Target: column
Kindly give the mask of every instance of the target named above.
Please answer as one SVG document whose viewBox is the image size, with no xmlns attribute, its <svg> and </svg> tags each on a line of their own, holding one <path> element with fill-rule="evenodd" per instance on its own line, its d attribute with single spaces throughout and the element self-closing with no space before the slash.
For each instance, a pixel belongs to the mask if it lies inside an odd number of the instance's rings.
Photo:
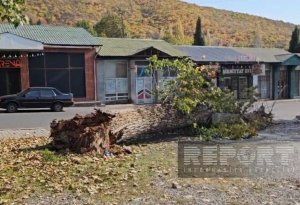
<svg viewBox="0 0 300 205">
<path fill-rule="evenodd" d="M 272 98 L 275 99 L 279 98 L 278 97 L 278 82 L 280 78 L 280 69 L 281 65 L 274 65 L 273 70 L 273 94 Z"/>
<path fill-rule="evenodd" d="M 253 75 L 253 85 L 251 86 L 256 87 L 255 91 L 256 93 L 260 93 L 261 92 L 258 88 L 258 83 L 259 79 L 258 81 L 258 75 Z"/>
<path fill-rule="evenodd" d="M 289 95 L 290 99 L 292 99 L 297 95 L 296 92 L 296 88 L 297 84 L 296 79 L 296 66 L 288 66 L 289 80 Z"/>
<path fill-rule="evenodd" d="M 97 68 L 96 72 L 97 80 L 96 78 L 97 86 L 97 100 L 101 102 L 101 103 L 105 103 L 105 76 L 105 61 L 103 60 L 96 60 L 96 66 L 97 64 L 96 70 Z"/>
<path fill-rule="evenodd" d="M 28 62 L 28 57 L 26 57 L 26 54 L 28 53 L 23 52 L 21 53 L 22 57 L 20 58 L 21 64 L 20 72 L 21 82 L 21 90 L 23 90 L 28 89 L 26 88 L 30 87 L 29 69 Z"/>
</svg>

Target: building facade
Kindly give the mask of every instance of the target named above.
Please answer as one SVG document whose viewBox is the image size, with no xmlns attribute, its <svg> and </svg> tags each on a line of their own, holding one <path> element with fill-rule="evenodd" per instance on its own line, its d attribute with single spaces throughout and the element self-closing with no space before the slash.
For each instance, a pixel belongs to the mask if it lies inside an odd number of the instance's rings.
<svg viewBox="0 0 300 205">
<path fill-rule="evenodd" d="M 16 28 L 12 25 L 3 23 L 0 27 L 0 95 L 14 94 L 29 87 L 54 87 L 66 93 L 73 92 L 75 100 L 95 100 L 95 84 L 94 77 L 96 49 L 100 46 L 100 42 L 83 29 L 79 28 L 55 27 L 51 26 L 31 25 L 20 26 Z"/>
<path fill-rule="evenodd" d="M 299 70 L 300 60 L 299 55 L 290 53 L 282 49 L 270 48 L 241 48 L 219 47 L 193 46 L 177 46 L 177 48 L 183 52 L 199 65 L 212 65 L 218 70 L 217 85 L 222 88 L 228 88 L 233 91 L 234 94 L 237 99 L 242 99 L 247 97 L 247 88 L 256 87 L 258 95 L 262 99 L 283 99 L 298 98 L 299 94 Z"/>
<path fill-rule="evenodd" d="M 160 40 L 125 39 L 109 38 L 99 38 L 99 40 L 103 46 L 97 58 L 97 98 L 98 100 L 107 104 L 112 103 L 127 103 L 144 104 L 153 103 L 154 101 L 153 89 L 154 77 L 163 81 L 175 77 L 175 74 L 167 69 L 163 72 L 158 72 L 154 73 L 147 69 L 149 63 L 146 59 L 156 54 L 161 59 L 174 59 L 183 56 L 183 53 L 178 50 L 168 43 L 164 41 Z"/>
</svg>

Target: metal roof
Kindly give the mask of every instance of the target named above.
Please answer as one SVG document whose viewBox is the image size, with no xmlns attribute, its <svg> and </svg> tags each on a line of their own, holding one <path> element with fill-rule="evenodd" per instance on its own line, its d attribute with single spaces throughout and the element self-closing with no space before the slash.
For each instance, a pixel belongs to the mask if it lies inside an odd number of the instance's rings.
<svg viewBox="0 0 300 205">
<path fill-rule="evenodd" d="M 199 62 L 236 62 L 238 61 L 241 54 L 238 52 L 232 49 L 224 47 L 216 47 L 196 46 L 176 46 L 177 48 L 183 52 L 193 60 Z"/>
<path fill-rule="evenodd" d="M 154 48 L 171 56 L 177 57 L 181 57 L 185 56 L 185 54 L 177 49 L 172 45 L 162 40 L 144 39 L 140 39 L 118 38 L 107 38 L 100 37 L 96 38 L 103 46 L 99 53 L 100 56 L 117 57 L 121 57 L 132 56 L 140 52 L 148 49 L 149 48 Z"/>
<path fill-rule="evenodd" d="M 277 55 L 275 56 L 278 61 L 283 62 L 289 59 L 290 58 L 296 54 L 279 54 L 281 55 Z"/>
<path fill-rule="evenodd" d="M 276 57 L 276 55 L 283 54 L 288 54 L 290 53 L 282 49 L 272 48 L 249 48 L 227 47 L 205 46 L 177 46 L 175 47 L 182 51 L 192 58 L 195 62 L 242 62 L 246 63 L 255 62 L 280 62 Z"/>
<path fill-rule="evenodd" d="M 46 25 L 22 25 L 15 27 L 11 24 L 0 24 L 0 33 L 10 33 L 21 37 L 40 42 L 46 45 L 51 45 L 74 46 L 98 46 L 102 44 L 99 41 L 83 28 L 75 27 L 50 26 Z"/>
<path fill-rule="evenodd" d="M 283 49 L 275 48 L 232 48 L 235 49 L 237 51 L 246 55 L 255 56 L 257 57 L 257 61 L 262 62 L 272 63 L 278 62 L 282 62 L 275 57 L 278 55 L 286 55 L 290 54 L 289 52 Z"/>
</svg>

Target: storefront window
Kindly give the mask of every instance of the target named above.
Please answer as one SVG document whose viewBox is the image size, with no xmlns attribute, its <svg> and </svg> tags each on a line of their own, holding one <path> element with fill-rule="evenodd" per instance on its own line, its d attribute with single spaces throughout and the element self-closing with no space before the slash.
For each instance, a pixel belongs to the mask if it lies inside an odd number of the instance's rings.
<svg viewBox="0 0 300 205">
<path fill-rule="evenodd" d="M 265 75 L 262 76 L 258 76 L 258 91 L 261 99 L 266 99 L 270 98 L 270 71 L 265 71 Z"/>
<path fill-rule="evenodd" d="M 168 68 L 164 68 L 163 71 L 163 77 L 168 78 L 173 78 L 177 77 L 177 73 L 175 69 L 173 68 L 166 67 Z"/>
<path fill-rule="evenodd" d="M 120 62 L 116 63 L 116 77 L 119 78 L 127 78 L 127 62 Z"/>
<path fill-rule="evenodd" d="M 218 77 L 218 86 L 222 89 L 227 89 L 231 90 L 233 94 L 236 99 L 244 99 L 248 98 L 248 88 L 251 87 L 252 83 L 252 69 L 251 65 L 222 65 Z"/>
<path fill-rule="evenodd" d="M 143 66 L 139 65 L 137 68 L 137 77 L 149 77 L 151 76 L 151 72 L 148 68 L 147 66 Z"/>
<path fill-rule="evenodd" d="M 74 97 L 85 97 L 85 62 L 83 53 L 47 53 L 43 56 L 38 56 L 34 54 L 29 54 L 29 69 L 30 85 L 38 87 L 54 87 L 63 92 L 68 93 L 70 92 L 73 93 Z"/>
<path fill-rule="evenodd" d="M 239 95 L 240 99 L 247 99 L 248 97 L 248 81 L 247 77 L 239 77 Z"/>
<path fill-rule="evenodd" d="M 106 61 L 104 66 L 105 72 L 104 71 L 105 81 L 105 97 L 106 101 L 129 100 L 128 89 L 128 65 L 127 61 Z"/>
<path fill-rule="evenodd" d="M 69 67 L 69 63 L 68 61 L 69 55 L 66 53 L 46 53 L 46 58 L 45 56 L 46 63 L 45 61 L 46 68 L 52 68 L 56 69 L 61 68 L 67 68 Z M 34 58 L 36 57 L 31 57 Z"/>
<path fill-rule="evenodd" d="M 21 91 L 20 70 L 21 69 L 8 68 L 10 69 L 0 68 L 0 96 L 11 94 L 15 94 Z"/>
</svg>

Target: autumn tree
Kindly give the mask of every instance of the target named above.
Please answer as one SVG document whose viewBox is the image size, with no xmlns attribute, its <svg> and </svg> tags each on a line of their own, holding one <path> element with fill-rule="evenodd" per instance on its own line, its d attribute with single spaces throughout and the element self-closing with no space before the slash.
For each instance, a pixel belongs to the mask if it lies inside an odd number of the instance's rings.
<svg viewBox="0 0 300 205">
<path fill-rule="evenodd" d="M 294 53 L 298 52 L 297 51 L 297 47 L 300 42 L 299 39 L 299 28 L 296 26 L 292 34 L 289 46 L 289 52 Z"/>
<path fill-rule="evenodd" d="M 167 31 L 167 33 L 166 31 L 162 39 L 167 42 L 171 44 L 178 44 L 178 40 L 171 32 Z"/>
<path fill-rule="evenodd" d="M 205 42 L 204 35 L 202 31 L 202 26 L 201 19 L 199 16 L 196 24 L 196 29 L 194 35 L 194 41 L 193 45 L 204 46 L 205 46 Z"/>
<path fill-rule="evenodd" d="M 94 28 L 98 36 L 106 37 L 123 38 L 130 36 L 127 28 L 122 18 L 116 15 L 112 14 L 106 14 L 94 27 Z"/>
<path fill-rule="evenodd" d="M 12 23 L 16 26 L 20 24 L 26 23 L 28 20 L 22 13 L 22 8 L 20 7 L 24 4 L 24 0 L 1 0 L 0 3 L 0 17 L 1 21 L 6 21 Z"/>
<path fill-rule="evenodd" d="M 182 23 L 179 19 L 178 21 L 175 25 L 173 29 L 174 36 L 179 40 L 180 40 L 180 41 L 184 39 L 185 35 L 184 34 L 184 30 L 182 24 Z"/>
<path fill-rule="evenodd" d="M 82 21 L 78 21 L 75 26 L 78 27 L 84 28 L 86 30 L 91 34 L 95 36 L 97 35 L 96 31 L 94 30 L 93 26 L 89 21 L 85 20 L 80 20 Z"/>
<path fill-rule="evenodd" d="M 261 33 L 255 32 L 253 33 L 254 37 L 253 35 L 253 41 L 251 46 L 255 48 L 259 48 L 263 47 L 263 43 L 262 38 L 260 34 Z"/>
</svg>

